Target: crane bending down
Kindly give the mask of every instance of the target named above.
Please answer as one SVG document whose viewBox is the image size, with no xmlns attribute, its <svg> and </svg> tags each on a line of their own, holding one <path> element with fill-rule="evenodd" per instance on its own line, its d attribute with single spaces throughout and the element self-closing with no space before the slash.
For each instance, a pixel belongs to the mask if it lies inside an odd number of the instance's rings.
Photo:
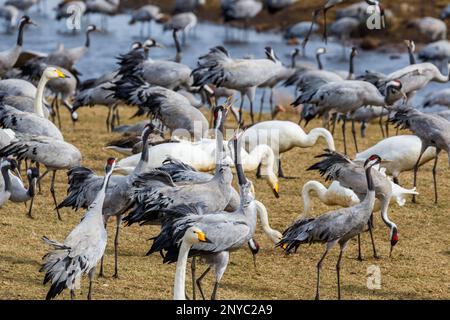
<svg viewBox="0 0 450 320">
<path fill-rule="evenodd" d="M 102 186 L 96 197 L 95 201 L 91 204 L 83 219 L 72 231 L 62 243 L 43 237 L 44 241 L 55 249 L 44 256 L 44 262 L 39 272 L 45 272 L 44 285 L 50 281 L 51 286 L 46 297 L 47 300 L 53 299 L 62 292 L 66 288 L 70 289 L 71 297 L 73 300 L 75 296 L 75 290 L 80 283 L 83 274 L 88 274 L 89 278 L 89 290 L 87 298 L 92 300 L 92 286 L 95 273 L 96 265 L 103 255 L 106 245 L 107 239 L 107 235 L 103 220 L 102 209 L 109 180 L 115 165 L 115 158 L 109 158 L 105 167 L 105 175 Z"/>
<path fill-rule="evenodd" d="M 296 251 L 300 244 L 307 243 L 326 243 L 326 248 L 317 265 L 317 275 L 316 300 L 320 299 L 320 274 L 322 263 L 330 249 L 338 243 L 340 246 L 340 251 L 336 267 L 337 277 L 338 299 L 341 299 L 340 276 L 340 266 L 342 257 L 349 240 L 363 232 L 369 220 L 372 213 L 375 200 L 375 187 L 372 178 L 372 167 L 381 162 L 381 158 L 375 154 L 368 158 L 364 164 L 364 169 L 367 182 L 366 194 L 362 202 L 349 208 L 345 208 L 323 214 L 317 218 L 311 218 L 307 219 L 301 218 L 283 232 L 283 239 L 277 244 L 287 252 Z"/>
</svg>

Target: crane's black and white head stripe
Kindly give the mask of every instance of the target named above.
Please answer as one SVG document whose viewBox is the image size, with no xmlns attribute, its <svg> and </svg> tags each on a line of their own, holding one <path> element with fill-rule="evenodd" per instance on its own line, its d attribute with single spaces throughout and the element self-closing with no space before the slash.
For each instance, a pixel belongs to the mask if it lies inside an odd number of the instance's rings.
<svg viewBox="0 0 450 320">
<path fill-rule="evenodd" d="M 326 48 L 322 47 L 319 47 L 316 51 L 316 55 L 321 55 L 327 53 L 327 52 Z"/>
<path fill-rule="evenodd" d="M 381 163 L 381 157 L 377 155 L 372 155 L 365 161 L 364 166 L 365 169 L 372 167 L 377 164 Z"/>
<path fill-rule="evenodd" d="M 89 25 L 86 30 L 88 32 L 92 32 L 97 30 L 97 29 L 96 25 Z"/>
<path fill-rule="evenodd" d="M 19 22 L 19 26 L 23 24 L 28 24 L 37 25 L 34 22 L 28 15 L 24 15 L 20 20 Z"/>
</svg>

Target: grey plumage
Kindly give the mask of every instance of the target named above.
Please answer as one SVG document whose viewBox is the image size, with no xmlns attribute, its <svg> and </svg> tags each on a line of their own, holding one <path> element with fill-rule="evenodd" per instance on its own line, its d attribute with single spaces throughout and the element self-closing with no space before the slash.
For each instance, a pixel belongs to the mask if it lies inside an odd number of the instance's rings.
<svg viewBox="0 0 450 320">
<path fill-rule="evenodd" d="M 71 297 L 74 298 L 74 291 L 80 284 L 80 280 L 83 274 L 88 274 L 90 282 L 88 299 L 91 299 L 92 283 L 96 266 L 103 254 L 106 247 L 107 235 L 103 222 L 102 207 L 109 178 L 115 163 L 115 159 L 109 159 L 105 169 L 105 177 L 103 181 L 101 190 L 97 194 L 95 200 L 89 208 L 81 222 L 70 233 L 63 243 L 51 240 L 43 236 L 43 240 L 55 249 L 44 256 L 44 262 L 40 270 L 41 272 L 45 272 L 44 283 L 51 282 L 51 286 L 46 297 L 47 300 L 55 298 L 58 295 L 66 288 L 71 289 Z"/>
<path fill-rule="evenodd" d="M 13 68 L 19 57 L 22 50 L 24 29 L 26 25 L 30 24 L 34 24 L 30 17 L 26 16 L 23 16 L 20 21 L 17 41 L 15 45 L 8 50 L 0 52 L 0 79 L 3 78 L 8 71 Z"/>
<path fill-rule="evenodd" d="M 375 199 L 375 191 L 372 180 L 371 175 L 375 170 L 372 170 L 372 166 L 382 161 L 378 156 L 372 155 L 365 163 L 363 169 L 366 179 L 366 194 L 362 202 L 352 207 L 340 209 L 326 213 L 316 218 L 301 218 L 283 232 L 283 237 L 277 245 L 283 247 L 287 253 L 298 248 L 299 244 L 308 243 L 326 243 L 326 249 L 317 265 L 317 276 L 316 299 L 320 299 L 320 274 L 322 263 L 328 252 L 335 244 L 339 243 L 340 247 L 340 252 L 336 268 L 337 273 L 338 299 L 341 299 L 340 280 L 340 264 L 343 252 L 349 240 L 358 235 L 364 231 L 373 210 Z"/>
<path fill-rule="evenodd" d="M 202 243 L 194 245 L 189 252 L 189 256 L 202 256 L 210 266 L 196 282 L 202 295 L 201 280 L 213 266 L 216 272 L 216 276 L 212 299 L 216 298 L 217 289 L 222 276 L 226 269 L 229 258 L 229 252 L 240 248 L 251 240 L 254 234 L 256 226 L 256 205 L 251 192 L 251 183 L 246 179 L 242 169 L 239 152 L 236 152 L 237 156 L 235 160 L 240 189 L 240 206 L 235 212 L 229 213 L 214 210 L 210 211 L 200 202 L 180 204 L 170 209 L 158 209 L 162 219 L 162 228 L 160 234 L 155 238 L 148 254 L 160 251 L 167 251 L 164 257 L 164 262 L 172 262 L 176 261 L 179 249 L 178 244 L 187 229 L 193 226 L 201 226 L 206 229 L 210 243 Z M 139 221 L 144 222 L 151 220 L 151 215 L 143 216 Z M 239 149 L 237 139 L 235 145 L 235 151 Z"/>
<path fill-rule="evenodd" d="M 105 218 L 105 224 L 109 217 L 116 216 L 116 232 L 114 244 L 115 252 L 115 270 L 114 277 L 118 277 L 118 256 L 119 232 L 123 214 L 127 212 L 133 205 L 133 201 L 130 190 L 134 182 L 143 171 L 148 160 L 148 147 L 142 148 L 141 158 L 133 173 L 127 176 L 111 175 L 110 180 L 105 192 L 105 197 L 102 208 L 102 213 Z M 82 167 L 75 167 L 68 171 L 68 196 L 56 208 L 71 207 L 76 210 L 83 208 L 88 208 L 95 201 L 95 196 L 102 187 L 103 178 L 96 175 L 92 170 Z M 152 131 L 152 125 L 147 124 L 142 134 L 142 139 L 147 146 L 148 137 Z M 155 187 L 162 185 L 155 179 L 146 183 Z M 103 275 L 103 260 L 102 258 L 101 271 Z"/>
<path fill-rule="evenodd" d="M 0 92 L 4 92 L 11 96 L 23 96 L 28 98 L 35 99 L 37 90 L 35 86 L 31 83 L 25 80 L 21 79 L 5 79 L 0 81 Z"/>
<path fill-rule="evenodd" d="M 308 168 L 308 170 L 316 170 L 328 180 L 337 180 L 344 188 L 348 188 L 354 191 L 358 198 L 362 201 L 366 195 L 367 185 L 364 176 L 364 169 L 361 165 L 354 162 L 342 155 L 336 152 L 327 151 L 327 152 L 319 156 L 324 158 L 324 159 Z M 392 196 L 392 187 L 390 182 L 387 177 L 376 170 L 372 168 L 371 172 L 374 185 L 375 193 L 376 198 L 381 202 L 381 216 L 383 221 L 390 230 L 391 249 L 396 244 L 392 242 L 392 239 L 397 238 L 397 225 L 390 220 L 388 215 L 390 200 Z M 376 256 L 375 246 L 373 244 L 374 254 Z M 359 252 L 359 258 L 361 258 L 361 254 Z"/>
<path fill-rule="evenodd" d="M 20 96 L 8 95 L 8 94 L 4 92 L 0 92 L 0 104 L 3 104 L 8 105 L 18 110 L 26 112 L 33 113 L 34 111 L 34 98 L 30 98 L 25 96 Z M 49 112 L 47 107 L 43 108 L 44 113 L 44 117 L 47 119 L 49 116 Z"/>
<path fill-rule="evenodd" d="M 265 51 L 267 59 L 233 59 L 227 50 L 222 46 L 218 46 L 211 49 L 208 54 L 201 56 L 198 60 L 198 67 L 192 71 L 194 79 L 194 86 L 202 86 L 212 84 L 219 87 L 222 86 L 231 89 L 237 89 L 241 94 L 241 102 L 239 115 L 242 122 L 242 112 L 244 99 L 244 95 L 248 96 L 250 103 L 250 114 L 254 124 L 253 109 L 253 104 L 255 88 L 275 76 L 283 66 L 270 47 L 266 47 Z"/>
<path fill-rule="evenodd" d="M 162 87 L 152 86 L 141 79 L 136 77 L 129 76 L 116 81 L 113 89 L 115 98 L 123 100 L 132 105 L 138 106 L 140 110 L 137 114 L 140 115 L 147 113 L 152 115 L 163 123 L 166 127 L 172 131 L 178 129 L 184 129 L 188 131 L 194 139 L 200 139 L 209 128 L 208 122 L 203 114 L 196 108 L 192 106 L 187 98 L 171 90 Z"/>
<path fill-rule="evenodd" d="M 0 126 L 11 129 L 17 132 L 30 135 L 50 137 L 56 140 L 64 141 L 63 136 L 59 130 L 52 122 L 33 113 L 24 112 L 5 104 L 0 104 Z"/>
<path fill-rule="evenodd" d="M 160 86 L 168 89 L 175 90 L 179 88 L 184 88 L 189 90 L 192 84 L 191 73 L 191 69 L 187 66 L 183 64 L 171 61 L 163 60 L 154 60 L 147 57 L 145 51 L 139 50 L 134 50 L 126 54 L 120 56 L 118 62 L 120 67 L 118 75 L 125 77 L 133 76 L 134 77 L 139 77 L 148 83 L 155 86 Z M 147 50 L 151 47 L 159 45 L 154 40 L 150 39 L 146 45 Z"/>
<path fill-rule="evenodd" d="M 425 47 L 423 47 L 418 56 L 421 60 L 426 61 L 442 61 L 447 62 L 450 58 L 450 42 L 447 40 L 441 40 L 427 44 Z"/>
<path fill-rule="evenodd" d="M 63 47 L 58 48 L 57 50 L 51 53 L 45 58 L 45 62 L 50 65 L 56 65 L 69 70 L 72 70 L 75 63 L 84 56 L 90 47 L 90 33 L 96 30 L 96 25 L 90 25 L 86 30 L 86 39 L 84 45 L 80 47 L 70 48 L 67 49 Z"/>
<path fill-rule="evenodd" d="M 450 122 L 439 116 L 431 114 L 425 114 L 412 108 L 407 107 L 403 107 L 398 109 L 390 120 L 399 128 L 411 130 L 414 134 L 420 138 L 422 142 L 422 148 L 418 159 L 414 169 L 414 187 L 416 186 L 417 178 L 417 173 L 420 161 L 423 154 L 428 147 L 432 146 L 436 148 L 436 156 L 433 169 L 433 176 L 435 195 L 435 204 L 438 200 L 437 183 L 436 173 L 437 161 L 440 152 L 443 150 L 449 155 L 449 166 L 450 164 Z"/>
<path fill-rule="evenodd" d="M 425 98 L 422 103 L 424 108 L 429 107 L 433 107 L 431 106 L 438 105 L 445 106 L 450 108 L 450 90 L 448 87 L 447 89 L 443 89 L 438 91 L 432 92 L 429 93 Z"/>
</svg>

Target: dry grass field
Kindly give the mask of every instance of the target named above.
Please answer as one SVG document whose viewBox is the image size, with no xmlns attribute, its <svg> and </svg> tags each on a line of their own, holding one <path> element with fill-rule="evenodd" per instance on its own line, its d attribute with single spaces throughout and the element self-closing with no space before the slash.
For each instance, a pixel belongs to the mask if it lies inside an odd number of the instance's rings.
<svg viewBox="0 0 450 320">
<path fill-rule="evenodd" d="M 342 293 L 344 299 L 450 299 L 450 285 L 450 171 L 446 156 L 442 153 L 438 171 L 440 200 L 438 206 L 433 203 L 431 163 L 421 168 L 419 175 L 419 196 L 417 204 L 412 204 L 409 198 L 404 207 L 391 206 L 390 217 L 399 227 L 399 241 L 393 253 L 393 258 L 389 258 L 389 234 L 378 213 L 375 217 L 375 239 L 381 259 L 373 259 L 368 233 L 362 235 L 364 262 L 357 261 L 357 243 L 354 239 L 347 248 L 342 264 Z M 48 288 L 42 285 L 43 275 L 38 272 L 42 257 L 49 249 L 40 238 L 45 235 L 52 239 L 62 240 L 80 220 L 82 212 L 74 212 L 68 209 L 62 210 L 63 221 L 58 221 L 48 189 L 49 177 L 43 183 L 42 194 L 37 196 L 35 203 L 34 219 L 26 218 L 26 206 L 9 203 L 0 210 L 0 299 L 44 299 Z M 287 256 L 270 242 L 259 226 L 255 237 L 262 247 L 257 259 L 257 269 L 253 268 L 252 256 L 246 247 L 231 255 L 231 261 L 223 278 L 218 294 L 219 299 L 313 299 L 315 294 L 316 264 L 324 249 L 322 245 L 301 246 L 297 254 Z M 171 299 L 175 265 L 163 265 L 159 255 L 145 256 L 151 242 L 147 240 L 158 233 L 158 227 L 122 227 L 121 234 L 119 265 L 120 279 L 113 279 L 113 240 L 115 223 L 112 219 L 108 227 L 108 242 L 105 261 L 106 278 L 96 278 L 94 286 L 93 299 Z M 315 161 L 314 157 L 326 147 L 323 141 L 308 149 L 295 149 L 284 155 L 285 173 L 298 179 L 280 180 L 280 198 L 276 199 L 264 180 L 256 180 L 253 173 L 247 175 L 255 183 L 257 199 L 263 202 L 268 209 L 270 222 L 273 228 L 283 231 L 302 211 L 302 203 L 298 192 L 306 181 L 313 179 L 323 182 L 318 173 L 304 170 Z M 101 149 L 106 142 L 118 136 L 107 133 L 105 127 L 106 108 L 80 108 L 80 121 L 73 128 L 67 114 L 63 115 L 63 132 L 66 140 L 79 148 L 83 155 L 83 164 L 101 174 L 105 159 L 112 154 Z M 335 247 L 325 260 L 322 275 L 322 299 L 336 299 L 336 280 L 335 265 L 338 251 Z M 377 265 L 381 271 L 381 290 L 371 290 L 367 289 L 367 267 Z M 363 150 L 380 140 L 381 134 L 377 125 L 370 125 L 366 140 L 360 140 L 360 145 Z M 66 193 L 67 179 L 65 172 L 59 172 L 57 180 L 57 197 L 60 202 Z M 316 198 L 313 208 L 314 214 L 318 215 L 331 209 L 318 203 Z M 212 273 L 203 281 L 207 296 L 211 292 L 213 277 Z M 85 298 L 87 293 L 87 280 L 83 279 L 81 291 L 77 291 L 77 299 Z M 412 173 L 404 173 L 400 180 L 409 188 L 412 184 Z M 123 122 L 131 122 L 127 118 L 133 113 L 133 109 L 121 108 Z M 297 121 L 297 116 L 292 113 L 284 113 L 279 118 Z M 342 139 L 338 133 L 336 140 L 337 150 L 342 150 Z M 69 293 L 65 292 L 58 298 L 69 299 Z M 307 130 L 319 125 L 318 121 L 310 124 Z M 198 264 L 200 273 L 206 265 Z M 188 275 L 187 280 L 188 293 L 190 288 Z"/>
</svg>

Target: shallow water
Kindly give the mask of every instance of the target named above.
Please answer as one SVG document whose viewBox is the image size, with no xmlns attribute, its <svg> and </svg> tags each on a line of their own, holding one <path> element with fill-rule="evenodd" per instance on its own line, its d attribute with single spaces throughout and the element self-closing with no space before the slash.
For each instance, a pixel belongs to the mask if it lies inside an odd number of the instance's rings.
<svg viewBox="0 0 450 320">
<path fill-rule="evenodd" d="M 129 15 L 124 14 L 108 18 L 108 33 L 92 33 L 91 49 L 81 60 L 77 62 L 76 67 L 82 74 L 81 79 L 86 79 L 96 77 L 115 68 L 115 57 L 127 51 L 133 41 L 139 40 L 140 26 L 128 26 Z M 66 21 L 55 21 L 53 10 L 45 15 L 32 8 L 28 14 L 38 23 L 38 27 L 29 27 L 24 36 L 24 49 L 46 53 L 54 51 L 59 43 L 63 43 L 65 47 L 77 47 L 84 44 L 84 33 L 71 34 L 66 26 Z M 234 57 L 252 56 L 256 58 L 264 57 L 264 47 L 272 46 L 279 58 L 290 65 L 290 54 L 295 47 L 287 45 L 280 34 L 271 32 L 261 33 L 250 31 L 247 36 L 248 42 L 239 41 L 224 44 Z M 225 30 L 224 26 L 207 23 L 200 23 L 188 39 L 183 55 L 183 62 L 191 67 L 195 67 L 198 56 L 206 53 L 210 47 L 223 44 L 225 37 Z M 388 73 L 407 65 L 409 60 L 406 53 L 367 51 L 360 50 L 359 54 L 355 61 L 355 68 L 356 74 L 361 74 L 367 69 Z M 167 47 L 163 49 L 154 48 L 150 53 L 153 59 L 172 59 L 175 55 L 175 49 L 170 32 L 163 33 L 160 25 L 152 24 L 152 36 Z M 327 47 L 327 53 L 323 60 L 326 69 L 341 70 L 348 70 L 348 62 L 343 59 L 342 48 L 339 43 L 329 40 Z M 442 89 L 449 84 L 442 84 L 432 83 L 414 97 L 413 104 L 419 107 L 422 99 L 429 92 Z M 314 53 L 317 47 L 326 46 L 319 37 L 311 39 L 306 52 L 308 61 L 315 64 Z M 14 44 L 16 37 L 16 32 L 12 34 L 0 34 L 0 51 L 9 48 Z M 293 89 L 277 88 L 275 100 L 283 99 L 284 101 L 292 99 Z M 89 22 L 100 25 L 100 16 L 93 15 L 88 19 L 83 20 L 83 30 Z M 234 30 L 234 35 L 238 38 L 244 38 L 243 32 L 239 30 Z M 262 90 L 258 90 L 255 109 L 259 109 L 259 101 Z M 57 0 L 48 0 L 48 8 L 52 8 L 57 4 Z"/>
</svg>

